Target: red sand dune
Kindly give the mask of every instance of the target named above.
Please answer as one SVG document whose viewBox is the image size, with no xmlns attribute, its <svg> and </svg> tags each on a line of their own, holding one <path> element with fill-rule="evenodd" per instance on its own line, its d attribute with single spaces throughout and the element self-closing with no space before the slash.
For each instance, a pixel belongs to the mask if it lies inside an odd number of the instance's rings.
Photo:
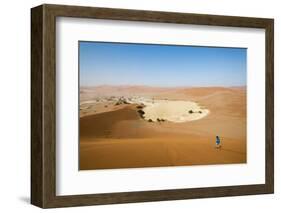
<svg viewBox="0 0 281 213">
<path fill-rule="evenodd" d="M 156 88 L 146 88 L 146 94 L 149 94 L 149 89 L 154 96 L 158 92 L 159 97 L 164 96 L 169 99 L 179 98 L 188 100 L 192 97 L 201 105 L 210 110 L 210 114 L 202 119 L 190 122 L 180 123 L 164 122 L 160 124 L 155 122 L 150 123 L 140 118 L 137 112 L 135 105 L 130 104 L 112 111 L 90 115 L 80 118 L 80 170 L 97 169 L 130 168 L 164 166 L 177 166 L 211 164 L 238 163 L 246 163 L 246 88 L 217 88 L 162 88 L 158 90 Z M 223 144 L 221 149 L 215 149 L 215 136 L 220 135 Z M 122 87 L 121 90 L 130 93 L 135 89 Z"/>
</svg>

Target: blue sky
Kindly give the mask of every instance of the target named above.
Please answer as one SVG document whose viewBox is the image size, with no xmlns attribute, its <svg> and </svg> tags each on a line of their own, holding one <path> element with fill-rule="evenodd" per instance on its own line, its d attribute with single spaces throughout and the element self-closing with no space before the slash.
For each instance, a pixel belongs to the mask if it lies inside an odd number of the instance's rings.
<svg viewBox="0 0 281 213">
<path fill-rule="evenodd" d="M 246 48 L 226 48 L 210 47 L 188 46 L 165 45 L 145 44 L 137 44 L 102 42 L 89 42 L 79 41 L 79 54 L 80 86 L 87 86 L 112 85 L 142 85 L 167 87 L 188 86 L 246 86 L 247 52 Z"/>
</svg>

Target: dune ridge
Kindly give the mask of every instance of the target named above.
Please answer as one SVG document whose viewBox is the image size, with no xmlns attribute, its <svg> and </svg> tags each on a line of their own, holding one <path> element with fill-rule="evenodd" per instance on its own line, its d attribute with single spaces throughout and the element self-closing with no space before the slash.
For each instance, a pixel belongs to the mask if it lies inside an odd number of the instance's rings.
<svg viewBox="0 0 281 213">
<path fill-rule="evenodd" d="M 181 166 L 215 164 L 247 163 L 246 124 L 247 109 L 246 104 L 246 87 L 228 88 L 213 87 L 207 88 L 159 88 L 146 88 L 146 92 L 138 91 L 132 87 L 132 91 L 124 86 L 121 90 L 117 90 L 120 97 L 112 94 L 106 86 L 106 91 L 103 96 L 99 95 L 95 92 L 91 95 L 91 91 L 86 92 L 88 93 L 80 103 L 80 140 L 79 147 L 80 153 L 79 166 L 80 170 L 97 169 L 132 168 L 166 166 Z M 179 101 L 196 103 L 200 108 L 200 110 L 209 110 L 208 114 L 200 119 L 182 122 L 176 122 L 167 120 L 148 122 L 147 119 L 141 117 L 138 111 L 143 110 L 148 116 L 149 112 L 145 110 L 145 100 L 157 101 L 158 100 L 174 102 Z M 215 140 L 216 134 L 220 136 L 223 145 L 221 149 L 215 149 Z M 171 108 L 177 111 L 177 105 Z M 99 94 L 103 90 L 99 88 Z M 142 90 L 139 86 L 137 90 Z M 134 100 L 142 100 L 137 102 Z M 159 117 L 159 114 L 154 118 Z"/>
</svg>

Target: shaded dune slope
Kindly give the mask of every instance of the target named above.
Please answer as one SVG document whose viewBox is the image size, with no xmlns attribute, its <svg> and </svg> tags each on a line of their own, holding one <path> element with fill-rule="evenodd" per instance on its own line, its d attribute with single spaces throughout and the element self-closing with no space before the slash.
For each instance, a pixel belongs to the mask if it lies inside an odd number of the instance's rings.
<svg viewBox="0 0 281 213">
<path fill-rule="evenodd" d="M 169 92 L 164 89 L 157 95 L 171 99 L 193 100 L 210 110 L 210 114 L 202 119 L 196 121 L 177 124 L 172 122 L 156 123 L 150 123 L 141 119 L 136 111 L 136 106 L 132 105 L 128 105 L 116 110 L 87 116 L 80 118 L 80 170 L 95 169 L 130 168 L 164 166 L 173 166 L 232 163 L 246 163 L 247 159 L 246 150 L 246 92 L 245 88 L 221 88 L 214 87 L 210 88 L 192 88 L 172 90 Z M 220 150 L 214 148 L 214 139 L 216 135 L 221 136 L 223 143 L 223 148 Z"/>
<path fill-rule="evenodd" d="M 135 110 L 131 109 L 129 106 L 125 108 L 113 111 L 103 113 L 87 116 L 80 118 L 80 124 L 79 128 L 80 134 L 80 139 L 85 138 L 105 137 L 110 135 L 112 133 L 112 129 L 114 125 L 121 121 L 137 120 L 139 119 L 138 115 Z"/>
</svg>

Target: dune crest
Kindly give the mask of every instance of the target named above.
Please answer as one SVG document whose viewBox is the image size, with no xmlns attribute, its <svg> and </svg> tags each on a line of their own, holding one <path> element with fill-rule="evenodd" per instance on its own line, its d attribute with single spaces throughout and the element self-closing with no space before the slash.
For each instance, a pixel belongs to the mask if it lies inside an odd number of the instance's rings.
<svg viewBox="0 0 281 213">
<path fill-rule="evenodd" d="M 143 90 L 139 87 L 113 87 L 85 88 L 80 92 L 79 152 L 79 170 L 103 169 L 132 168 L 203 165 L 226 164 L 247 163 L 247 97 L 246 88 L 220 88 L 216 87 L 196 88 L 161 88 L 147 87 Z M 222 142 L 222 149 L 215 149 L 216 136 L 219 136 Z"/>
</svg>

